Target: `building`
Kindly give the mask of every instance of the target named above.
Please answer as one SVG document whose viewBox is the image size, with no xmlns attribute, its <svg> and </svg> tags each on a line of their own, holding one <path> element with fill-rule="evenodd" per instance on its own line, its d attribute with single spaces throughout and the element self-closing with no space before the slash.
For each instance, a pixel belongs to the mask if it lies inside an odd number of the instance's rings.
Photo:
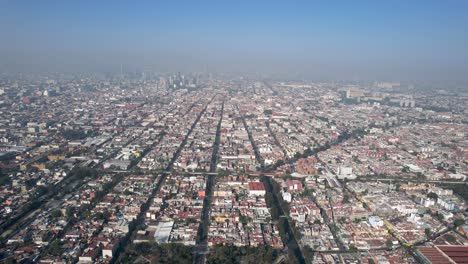
<svg viewBox="0 0 468 264">
<path fill-rule="evenodd" d="M 468 246 L 457 246 L 439 245 L 437 246 L 421 246 L 417 247 L 417 253 L 420 258 L 422 263 L 468 263 Z"/>
<path fill-rule="evenodd" d="M 291 193 L 287 192 L 283 192 L 282 195 L 283 200 L 287 202 L 291 202 L 292 201 L 292 197 Z"/>
<path fill-rule="evenodd" d="M 256 196 L 264 196 L 265 194 L 265 188 L 263 183 L 261 182 L 249 182 L 249 194 Z"/>
<path fill-rule="evenodd" d="M 156 230 L 154 236 L 156 242 L 159 243 L 167 243 L 169 240 L 170 235 L 172 228 L 174 224 L 174 221 L 169 221 L 167 222 L 159 222 L 156 228 Z"/>
<path fill-rule="evenodd" d="M 104 169 L 108 169 L 114 167 L 121 170 L 127 170 L 131 163 L 131 161 L 127 160 L 109 160 L 104 163 L 103 166 Z"/>
<path fill-rule="evenodd" d="M 381 217 L 375 216 L 370 216 L 368 219 L 370 225 L 374 228 L 376 228 L 384 226 L 384 222 L 379 218 Z"/>
<path fill-rule="evenodd" d="M 353 174 L 353 170 L 352 167 L 348 167 L 340 166 L 338 169 L 338 173 L 337 177 L 340 179 L 344 179 L 346 178 L 351 179 L 355 179 L 356 177 L 357 176 Z"/>
<path fill-rule="evenodd" d="M 298 180 L 291 180 L 289 179 L 286 181 L 288 192 L 301 192 L 302 190 L 302 183 Z"/>
</svg>

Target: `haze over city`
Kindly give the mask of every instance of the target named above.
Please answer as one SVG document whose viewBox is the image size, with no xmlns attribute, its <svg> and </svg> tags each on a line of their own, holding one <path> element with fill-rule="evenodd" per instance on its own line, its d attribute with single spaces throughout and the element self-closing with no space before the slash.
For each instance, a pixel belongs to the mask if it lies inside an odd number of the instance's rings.
<svg viewBox="0 0 468 264">
<path fill-rule="evenodd" d="M 112 72 L 119 71 L 121 63 L 128 71 L 139 70 L 178 71 L 255 72 L 313 79 L 327 79 L 436 80 L 467 81 L 468 57 L 468 16 L 468 2 L 459 0 L 439 1 L 213 1 L 137 1 L 130 3 L 126 1 L 16 1 L 2 0 L 0 12 L 0 31 L 2 35 L 0 68 L 6 71 L 95 71 Z"/>
</svg>

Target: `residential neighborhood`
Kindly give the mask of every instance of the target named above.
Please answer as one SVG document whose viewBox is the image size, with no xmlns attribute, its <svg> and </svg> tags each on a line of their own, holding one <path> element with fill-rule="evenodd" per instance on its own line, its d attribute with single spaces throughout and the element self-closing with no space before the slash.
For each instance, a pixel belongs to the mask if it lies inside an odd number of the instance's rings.
<svg viewBox="0 0 468 264">
<path fill-rule="evenodd" d="M 150 246 L 154 249 L 167 250 L 167 245 L 175 245 L 171 250 L 186 250 L 196 263 L 215 261 L 219 250 L 247 250 L 255 248 L 272 255 L 281 263 L 431 263 L 438 253 L 448 262 L 460 263 L 456 252 L 468 250 L 467 229 L 467 160 L 468 156 L 466 95 L 464 108 L 445 112 L 431 110 L 423 94 L 416 93 L 410 101 L 399 85 L 272 81 L 193 75 L 172 74 L 148 78 L 120 78 L 104 79 L 91 76 L 80 78 L 47 77 L 0 79 L 1 95 L 0 147 L 1 153 L 0 226 L 1 236 L 0 263 L 123 263 L 155 258 L 150 251 L 136 254 L 139 248 Z"/>
</svg>

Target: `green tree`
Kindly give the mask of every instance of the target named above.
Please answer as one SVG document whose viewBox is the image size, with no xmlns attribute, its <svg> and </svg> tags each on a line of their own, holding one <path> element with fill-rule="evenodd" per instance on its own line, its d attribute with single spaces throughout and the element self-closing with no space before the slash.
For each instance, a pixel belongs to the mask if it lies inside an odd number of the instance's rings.
<svg viewBox="0 0 468 264">
<path fill-rule="evenodd" d="M 438 199 L 438 195 L 436 193 L 432 192 L 431 192 L 427 194 L 427 197 L 433 199 Z"/>
<path fill-rule="evenodd" d="M 62 213 L 60 209 L 56 209 L 52 210 L 50 214 L 52 216 L 50 217 L 57 218 L 62 216 Z"/>
<path fill-rule="evenodd" d="M 220 170 L 218 173 L 218 174 L 220 177 L 224 177 L 229 176 L 230 173 L 226 170 Z"/>
<path fill-rule="evenodd" d="M 451 234 L 447 234 L 445 237 L 445 238 L 448 242 L 452 243 L 456 242 L 456 238 L 452 235 Z"/>
<path fill-rule="evenodd" d="M 10 177 L 6 174 L 4 174 L 0 169 L 0 186 L 6 185 L 10 183 L 11 181 Z"/>
<path fill-rule="evenodd" d="M 462 225 L 466 222 L 462 219 L 456 219 L 454 222 L 454 226 L 457 227 Z"/>
<path fill-rule="evenodd" d="M 60 255 L 62 252 L 61 247 L 61 243 L 59 239 L 55 239 L 50 245 L 48 249 L 48 253 L 55 256 Z"/>
<path fill-rule="evenodd" d="M 342 202 L 345 203 L 349 203 L 350 201 L 350 197 L 348 195 L 344 195 L 343 198 Z"/>
<path fill-rule="evenodd" d="M 75 208 L 73 207 L 67 207 L 66 210 L 66 216 L 69 218 L 73 216 L 75 212 Z"/>
<path fill-rule="evenodd" d="M 443 221 L 445 218 L 443 214 L 439 213 L 438 212 L 437 217 L 440 221 Z"/>
<path fill-rule="evenodd" d="M 395 187 L 396 192 L 397 191 L 400 191 L 401 184 L 397 183 Z"/>
<path fill-rule="evenodd" d="M 354 253 L 358 252 L 358 250 L 356 246 L 354 245 L 350 245 L 348 250 L 350 253 Z"/>
<path fill-rule="evenodd" d="M 386 243 L 387 250 L 391 250 L 393 247 L 393 243 L 389 238 L 388 240 L 387 238 Z"/>
<path fill-rule="evenodd" d="M 425 230 L 425 234 L 427 238 L 430 238 L 432 234 L 432 232 L 430 228 L 426 228 Z"/>
</svg>

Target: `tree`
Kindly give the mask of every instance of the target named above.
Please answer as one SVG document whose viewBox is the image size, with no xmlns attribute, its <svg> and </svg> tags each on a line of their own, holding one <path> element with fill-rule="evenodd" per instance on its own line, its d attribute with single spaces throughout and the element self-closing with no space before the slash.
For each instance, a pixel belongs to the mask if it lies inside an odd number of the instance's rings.
<svg viewBox="0 0 468 264">
<path fill-rule="evenodd" d="M 397 183 L 395 186 L 395 190 L 398 191 L 400 191 L 401 184 Z"/>
<path fill-rule="evenodd" d="M 390 251 L 393 247 L 393 242 L 389 239 L 386 240 L 386 244 L 387 250 L 389 250 Z"/>
<path fill-rule="evenodd" d="M 52 216 L 50 217 L 57 218 L 62 216 L 62 213 L 60 209 L 53 209 L 55 210 L 51 211 L 50 215 Z"/>
<path fill-rule="evenodd" d="M 352 245 L 350 245 L 348 251 L 351 253 L 356 253 L 358 250 L 356 246 Z"/>
<path fill-rule="evenodd" d="M 66 130 L 62 132 L 63 137 L 68 140 L 80 140 L 86 138 L 87 136 L 86 132 L 81 130 Z"/>
<path fill-rule="evenodd" d="M 69 218 L 73 216 L 75 212 L 75 208 L 73 207 L 67 207 L 66 210 L 66 216 Z"/>
<path fill-rule="evenodd" d="M 350 197 L 348 195 L 344 195 L 343 198 L 342 202 L 345 203 L 349 203 L 350 201 Z"/>
<path fill-rule="evenodd" d="M 224 177 L 229 176 L 230 173 L 226 170 L 220 170 L 218 173 L 218 174 L 220 177 Z"/>
<path fill-rule="evenodd" d="M 426 228 L 425 230 L 425 234 L 427 238 L 430 238 L 432 234 L 432 232 L 430 228 Z"/>
<path fill-rule="evenodd" d="M 353 162 L 356 163 L 361 163 L 360 158 L 359 160 L 358 156 L 353 156 Z"/>
<path fill-rule="evenodd" d="M 427 194 L 427 197 L 433 199 L 438 199 L 438 195 L 436 193 L 432 192 L 431 192 Z"/>
<path fill-rule="evenodd" d="M 60 255 L 61 255 L 62 252 L 61 247 L 61 243 L 59 239 L 55 239 L 50 245 L 48 249 L 48 253 L 55 256 Z"/>
<path fill-rule="evenodd" d="M 454 226 L 457 227 L 463 225 L 465 221 L 462 219 L 456 219 L 454 222 Z"/>
<path fill-rule="evenodd" d="M 276 164 L 273 166 L 277 168 L 282 166 L 286 163 L 282 160 L 279 160 L 275 163 Z"/>
<path fill-rule="evenodd" d="M 38 197 L 42 196 L 48 193 L 49 192 L 49 188 L 45 186 L 41 185 L 37 187 L 36 190 L 35 196 Z"/>
<path fill-rule="evenodd" d="M 420 179 L 425 179 L 425 177 L 423 173 L 419 172 L 417 174 L 417 178 Z"/>
<path fill-rule="evenodd" d="M 72 170 L 72 177 L 76 178 L 77 179 L 82 179 L 90 177 L 96 177 L 98 174 L 97 170 L 93 169 L 94 168 L 82 167 L 77 167 Z"/>
<path fill-rule="evenodd" d="M 447 234 L 445 237 L 445 238 L 448 242 L 452 243 L 456 242 L 456 238 L 452 235 L 451 234 Z"/>
<path fill-rule="evenodd" d="M 252 221 L 253 220 L 249 217 L 242 215 L 240 215 L 239 220 L 243 225 L 247 225 L 248 223 Z M 227 218 L 226 220 L 228 220 Z"/>
<path fill-rule="evenodd" d="M 443 214 L 439 213 L 438 212 L 437 216 L 440 221 L 443 221 L 445 218 Z"/>
<path fill-rule="evenodd" d="M 6 174 L 4 174 L 0 169 L 0 186 L 2 186 L 10 183 L 11 181 L 10 177 Z"/>
</svg>

